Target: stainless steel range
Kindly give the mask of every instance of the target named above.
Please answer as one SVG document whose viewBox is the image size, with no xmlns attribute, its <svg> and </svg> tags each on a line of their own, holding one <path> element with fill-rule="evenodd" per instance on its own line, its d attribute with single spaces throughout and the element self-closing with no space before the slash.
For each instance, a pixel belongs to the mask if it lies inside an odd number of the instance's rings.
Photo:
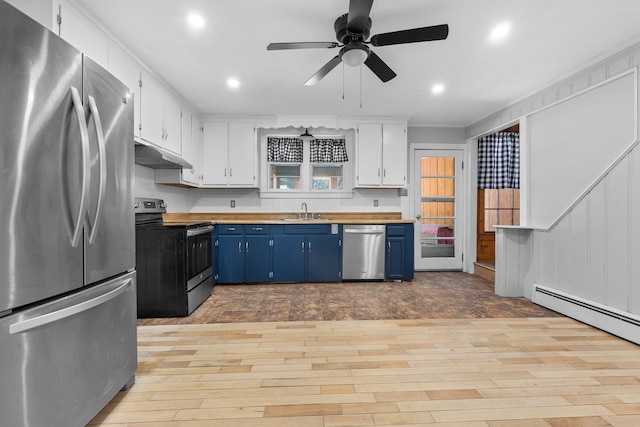
<svg viewBox="0 0 640 427">
<path fill-rule="evenodd" d="M 138 318 L 187 316 L 209 297 L 213 288 L 212 273 L 212 256 L 211 247 L 213 226 L 206 222 L 164 222 L 162 214 L 166 213 L 166 205 L 162 199 L 135 198 L 136 235 L 136 265 L 138 274 L 137 293 Z"/>
</svg>

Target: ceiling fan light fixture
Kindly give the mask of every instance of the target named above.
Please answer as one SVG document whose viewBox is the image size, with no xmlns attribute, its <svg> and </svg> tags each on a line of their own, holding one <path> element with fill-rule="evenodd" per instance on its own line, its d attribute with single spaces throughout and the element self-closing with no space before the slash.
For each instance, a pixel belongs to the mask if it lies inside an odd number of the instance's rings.
<svg viewBox="0 0 640 427">
<path fill-rule="evenodd" d="M 356 67 L 362 65 L 367 59 L 369 55 L 369 49 L 364 45 L 356 45 L 351 47 L 346 45 L 341 52 L 341 58 L 343 63 L 347 65 L 352 67 Z"/>
</svg>

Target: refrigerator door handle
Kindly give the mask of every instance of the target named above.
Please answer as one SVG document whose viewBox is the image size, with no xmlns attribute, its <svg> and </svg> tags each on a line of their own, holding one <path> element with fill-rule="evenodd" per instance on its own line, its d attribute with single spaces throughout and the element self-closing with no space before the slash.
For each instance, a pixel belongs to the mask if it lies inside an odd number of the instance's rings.
<svg viewBox="0 0 640 427">
<path fill-rule="evenodd" d="M 97 205 L 94 223 L 89 236 L 89 244 L 93 244 L 95 241 L 103 210 L 104 199 L 106 187 L 106 155 L 105 140 L 99 112 L 94 97 L 89 94 L 88 99 L 90 113 L 94 120 L 95 124 L 98 143 L 98 148 L 100 172 L 100 180 Z"/>
<path fill-rule="evenodd" d="M 69 307 L 45 314 L 9 325 L 9 331 L 10 335 L 21 333 L 52 323 L 54 323 L 63 319 L 80 313 L 107 302 L 117 297 L 128 289 L 127 288 L 132 282 L 132 278 L 124 278 L 122 284 L 115 289 L 109 292 L 94 298 Z"/>
<path fill-rule="evenodd" d="M 88 134 L 88 129 L 85 120 L 85 114 L 82 104 L 82 100 L 78 91 L 75 87 L 71 87 L 71 94 L 72 100 L 77 117 L 80 131 L 82 150 L 82 184 L 80 205 L 78 210 L 78 214 L 71 241 L 72 247 L 77 247 L 80 243 L 80 241 L 83 236 L 81 232 L 85 213 L 87 208 L 89 193 L 88 177 L 89 171 L 90 158 Z"/>
</svg>

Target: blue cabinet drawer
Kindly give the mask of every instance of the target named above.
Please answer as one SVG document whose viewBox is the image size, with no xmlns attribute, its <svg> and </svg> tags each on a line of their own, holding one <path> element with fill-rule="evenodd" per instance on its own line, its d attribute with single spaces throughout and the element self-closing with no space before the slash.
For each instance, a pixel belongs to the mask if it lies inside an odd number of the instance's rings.
<svg viewBox="0 0 640 427">
<path fill-rule="evenodd" d="M 386 230 L 387 237 L 388 236 L 405 236 L 407 231 L 407 228 L 405 224 L 398 224 L 396 225 L 387 225 Z"/>
<path fill-rule="evenodd" d="M 269 235 L 270 233 L 270 225 L 245 225 L 245 234 L 258 235 Z"/>
<path fill-rule="evenodd" d="M 240 235 L 244 233 L 244 226 L 242 225 L 219 225 L 218 228 L 218 234 L 240 234 Z"/>
<path fill-rule="evenodd" d="M 331 230 L 331 224 L 290 224 L 288 225 L 284 225 L 284 234 L 330 234 Z"/>
</svg>

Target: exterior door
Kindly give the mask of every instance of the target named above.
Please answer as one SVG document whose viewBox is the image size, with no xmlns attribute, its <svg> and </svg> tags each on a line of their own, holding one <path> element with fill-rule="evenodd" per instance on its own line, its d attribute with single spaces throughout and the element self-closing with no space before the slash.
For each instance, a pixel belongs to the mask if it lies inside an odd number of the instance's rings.
<svg viewBox="0 0 640 427">
<path fill-rule="evenodd" d="M 83 93 L 91 159 L 90 197 L 85 223 L 86 269 L 86 283 L 89 284 L 112 277 L 135 267 L 135 222 L 133 207 L 133 159 L 134 155 L 133 136 L 133 104 L 132 91 L 92 60 L 84 56 L 84 88 Z"/>
<path fill-rule="evenodd" d="M 415 270 L 461 270 L 463 260 L 461 235 L 460 231 L 462 207 L 462 150 L 416 150 L 415 154 L 414 177 L 414 193 L 416 221 L 415 236 Z"/>
<path fill-rule="evenodd" d="M 0 225 L 4 233 L 0 243 L 0 312 L 11 309 L 81 287 L 83 283 L 83 255 L 81 201 L 83 190 L 83 155 L 81 134 L 86 132 L 82 115 L 82 54 L 31 19 L 26 17 L 6 2 L 0 2 L 0 92 L 2 99 L 0 106 Z"/>
</svg>

